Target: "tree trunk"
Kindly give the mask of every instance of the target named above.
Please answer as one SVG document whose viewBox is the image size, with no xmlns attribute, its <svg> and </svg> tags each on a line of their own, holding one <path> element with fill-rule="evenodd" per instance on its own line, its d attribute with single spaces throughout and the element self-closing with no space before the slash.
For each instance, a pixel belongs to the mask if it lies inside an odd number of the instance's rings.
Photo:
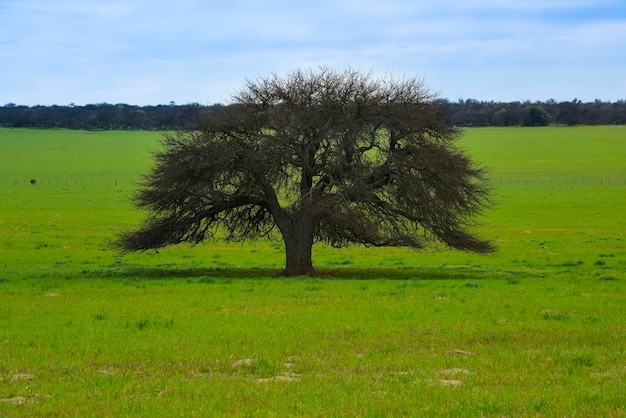
<svg viewBox="0 0 626 418">
<path fill-rule="evenodd" d="M 313 232 L 302 223 L 298 223 L 282 231 L 286 255 L 286 267 L 282 273 L 285 276 L 315 276 L 315 270 L 312 263 Z"/>
</svg>

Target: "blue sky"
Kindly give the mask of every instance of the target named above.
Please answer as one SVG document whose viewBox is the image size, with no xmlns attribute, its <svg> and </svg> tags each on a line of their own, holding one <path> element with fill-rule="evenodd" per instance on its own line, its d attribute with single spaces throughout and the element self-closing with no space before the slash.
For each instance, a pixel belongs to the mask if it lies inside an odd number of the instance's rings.
<svg viewBox="0 0 626 418">
<path fill-rule="evenodd" d="M 149 104 L 224 103 L 249 79 L 275 72 L 279 74 L 323 66 L 340 70 L 349 67 L 371 72 L 423 79 L 431 90 L 450 100 L 469 99 L 504 101 L 547 100 L 626 100 L 626 2 L 622 0 L 225 0 L 0 0 L 0 106 L 9 103 L 32 105 L 107 103 Z"/>
</svg>

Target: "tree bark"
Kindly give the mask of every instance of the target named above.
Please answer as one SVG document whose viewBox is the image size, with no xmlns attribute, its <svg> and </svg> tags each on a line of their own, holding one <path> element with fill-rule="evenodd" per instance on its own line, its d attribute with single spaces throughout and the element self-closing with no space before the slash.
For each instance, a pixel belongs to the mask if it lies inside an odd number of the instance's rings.
<svg viewBox="0 0 626 418">
<path fill-rule="evenodd" d="M 286 260 L 286 266 L 282 274 L 284 276 L 294 277 L 295 276 L 315 276 L 315 270 L 312 263 L 313 231 L 302 223 L 297 223 L 282 231 L 285 246 Z"/>
</svg>

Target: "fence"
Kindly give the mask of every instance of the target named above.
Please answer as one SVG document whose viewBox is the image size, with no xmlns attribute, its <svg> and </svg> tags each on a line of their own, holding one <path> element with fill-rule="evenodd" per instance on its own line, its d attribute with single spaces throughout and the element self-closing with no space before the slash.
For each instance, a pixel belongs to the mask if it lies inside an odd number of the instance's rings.
<svg viewBox="0 0 626 418">
<path fill-rule="evenodd" d="M 71 179 L 47 179 L 8 179 L 0 180 L 0 185 L 11 186 L 111 186 L 136 186 L 141 179 L 93 179 L 89 178 Z M 626 185 L 626 179 L 618 179 L 602 178 L 598 179 L 586 178 L 581 179 L 491 179 L 491 183 L 495 185 L 611 185 L 622 184 Z"/>
<path fill-rule="evenodd" d="M 134 186 L 138 184 L 139 179 L 99 179 L 82 178 L 78 179 L 66 179 L 62 180 L 52 179 L 17 179 L 0 181 L 0 184 L 4 184 L 6 186 L 74 186 L 127 186 L 129 185 Z"/>
<path fill-rule="evenodd" d="M 586 178 L 588 179 L 493 179 L 490 181 L 494 184 L 507 185 L 534 185 L 532 184 L 541 185 L 605 185 L 626 184 L 626 179 L 612 179 L 608 178 L 602 179 L 592 179 Z"/>
</svg>

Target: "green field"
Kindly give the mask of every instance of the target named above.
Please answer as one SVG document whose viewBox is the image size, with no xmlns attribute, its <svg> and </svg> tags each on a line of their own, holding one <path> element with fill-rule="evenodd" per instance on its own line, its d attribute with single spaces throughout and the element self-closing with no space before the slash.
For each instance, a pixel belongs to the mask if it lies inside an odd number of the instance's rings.
<svg viewBox="0 0 626 418">
<path fill-rule="evenodd" d="M 495 204 L 480 221 L 479 231 L 498 245 L 498 253 L 482 256 L 447 250 L 422 252 L 400 249 L 314 247 L 314 261 L 322 278 L 275 278 L 285 261 L 281 242 L 260 241 L 242 244 L 209 243 L 192 248 L 182 246 L 121 257 L 109 249 L 115 234 L 138 223 L 142 217 L 128 201 L 136 183 L 151 164 L 151 152 L 159 148 L 159 132 L 94 132 L 59 130 L 0 129 L 0 417 L 35 416 L 626 416 L 626 216 L 626 127 L 468 128 L 461 145 L 491 171 Z"/>
</svg>

